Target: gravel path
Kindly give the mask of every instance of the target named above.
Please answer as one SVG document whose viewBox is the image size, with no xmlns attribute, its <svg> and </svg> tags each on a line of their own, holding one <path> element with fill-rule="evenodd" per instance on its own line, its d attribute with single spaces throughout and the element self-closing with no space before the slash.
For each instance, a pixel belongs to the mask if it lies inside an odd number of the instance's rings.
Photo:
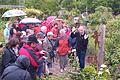
<svg viewBox="0 0 120 80">
<path fill-rule="evenodd" d="M 53 76 L 61 76 L 66 74 L 64 73 L 68 73 L 66 72 L 70 70 L 70 66 L 68 65 L 66 68 L 67 70 L 61 73 L 60 71 L 59 62 L 58 61 L 53 63 L 53 67 L 52 67 L 51 71 L 53 74 Z"/>
</svg>

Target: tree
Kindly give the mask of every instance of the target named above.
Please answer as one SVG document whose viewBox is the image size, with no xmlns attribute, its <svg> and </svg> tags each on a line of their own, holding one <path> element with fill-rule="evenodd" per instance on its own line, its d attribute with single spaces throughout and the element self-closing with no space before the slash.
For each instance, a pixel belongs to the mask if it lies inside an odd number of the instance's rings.
<svg viewBox="0 0 120 80">
<path fill-rule="evenodd" d="M 99 7 L 100 6 L 109 7 L 113 9 L 114 13 L 119 13 L 120 11 L 120 1 L 118 0 L 25 0 L 25 6 L 28 8 L 32 8 L 39 9 L 44 12 L 46 12 L 50 14 L 58 11 L 62 8 L 64 8 L 69 11 L 73 11 L 71 10 L 78 12 L 79 10 L 79 13 L 78 14 L 86 11 L 91 12 L 95 12 L 95 8 Z"/>
<path fill-rule="evenodd" d="M 59 6 L 56 5 L 58 5 L 56 1 L 57 0 L 26 0 L 25 2 L 25 6 L 29 8 L 33 8 L 38 9 L 44 12 L 49 14 L 55 12 L 59 10 Z"/>
</svg>

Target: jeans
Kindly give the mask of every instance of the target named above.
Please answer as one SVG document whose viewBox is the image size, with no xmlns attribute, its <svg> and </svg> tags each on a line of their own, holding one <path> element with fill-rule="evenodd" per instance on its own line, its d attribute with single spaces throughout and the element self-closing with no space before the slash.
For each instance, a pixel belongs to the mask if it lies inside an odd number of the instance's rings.
<svg viewBox="0 0 120 80">
<path fill-rule="evenodd" d="M 40 79 L 43 74 L 43 65 L 39 65 L 37 75 L 38 73 L 38 75 Z"/>
<path fill-rule="evenodd" d="M 79 58 L 79 65 L 80 63 L 79 67 L 80 65 L 80 69 L 84 69 L 85 65 L 85 61 L 86 51 L 79 51 L 81 52 L 77 52 L 78 60 Z"/>
</svg>

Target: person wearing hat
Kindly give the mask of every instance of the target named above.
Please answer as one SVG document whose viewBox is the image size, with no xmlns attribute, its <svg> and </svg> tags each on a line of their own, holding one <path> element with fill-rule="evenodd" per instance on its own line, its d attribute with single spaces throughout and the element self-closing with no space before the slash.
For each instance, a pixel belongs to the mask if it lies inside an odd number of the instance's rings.
<svg viewBox="0 0 120 80">
<path fill-rule="evenodd" d="M 27 44 L 23 45 L 23 46 L 19 51 L 19 55 L 23 55 L 27 56 L 30 60 L 30 65 L 28 69 L 28 70 L 30 73 L 32 77 L 32 80 L 35 80 L 36 78 L 36 71 L 38 67 L 39 63 L 39 59 L 38 59 L 36 54 L 37 54 L 35 50 L 35 48 L 39 42 L 38 41 L 35 35 L 31 35 L 28 37 Z"/>
<path fill-rule="evenodd" d="M 6 68 L 5 69 L 0 79 L 1 80 L 31 80 L 31 77 L 28 71 L 26 70 L 29 66 L 30 65 L 30 61 L 28 57 L 24 56 L 19 56 L 15 62 L 15 63 Z"/>
</svg>

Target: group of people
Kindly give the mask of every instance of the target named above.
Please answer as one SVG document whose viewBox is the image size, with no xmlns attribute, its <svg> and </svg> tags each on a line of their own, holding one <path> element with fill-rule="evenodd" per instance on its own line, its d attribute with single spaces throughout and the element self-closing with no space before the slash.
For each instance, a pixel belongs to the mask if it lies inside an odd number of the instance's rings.
<svg viewBox="0 0 120 80">
<path fill-rule="evenodd" d="M 42 78 L 44 75 L 49 74 L 53 74 L 51 70 L 53 67 L 53 65 L 52 65 L 56 59 L 59 59 L 60 68 L 60 72 L 62 73 L 67 70 L 66 69 L 68 62 L 68 55 L 71 54 L 72 49 L 76 49 L 76 53 L 79 60 L 81 70 L 84 69 L 85 65 L 85 58 L 88 42 L 88 35 L 87 35 L 85 30 L 85 26 L 81 25 L 80 26 L 71 28 L 64 24 L 61 26 L 60 27 L 58 23 L 54 23 L 49 31 L 46 29 L 48 29 L 46 26 L 42 25 L 34 24 L 33 26 L 32 24 L 21 26 L 23 27 L 19 27 L 22 25 L 18 25 L 19 21 L 15 21 L 14 25 L 9 22 L 6 24 L 6 28 L 4 29 L 5 47 L 3 47 L 1 43 L 0 48 L 0 57 L 2 57 L 1 62 L 1 66 L 0 70 L 1 76 L 1 80 L 35 80 L 37 77 Z"/>
</svg>

